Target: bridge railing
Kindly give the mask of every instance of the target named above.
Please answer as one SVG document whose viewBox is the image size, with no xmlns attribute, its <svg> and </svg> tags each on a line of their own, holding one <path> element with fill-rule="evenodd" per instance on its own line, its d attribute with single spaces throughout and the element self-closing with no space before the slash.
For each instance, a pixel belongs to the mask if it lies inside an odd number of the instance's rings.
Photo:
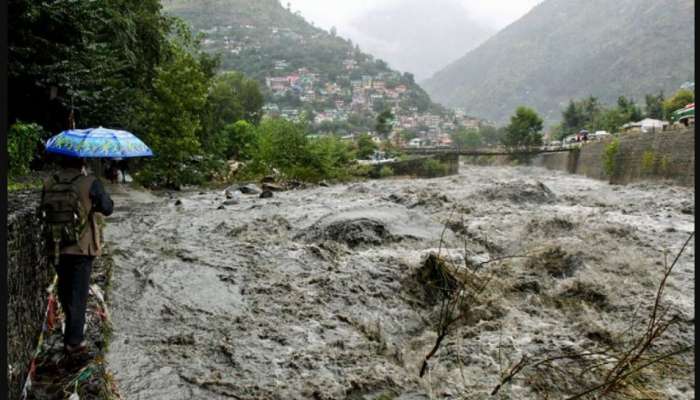
<svg viewBox="0 0 700 400">
<path fill-rule="evenodd" d="M 463 155 L 498 155 L 521 154 L 537 154 L 541 153 L 569 151 L 581 145 L 577 143 L 575 144 L 565 144 L 551 145 L 535 146 L 520 148 L 516 150 L 510 150 L 502 146 L 494 146 L 475 148 L 466 147 L 448 146 L 414 147 L 414 148 L 409 147 L 402 149 L 409 154 L 428 154 L 451 153 L 457 153 Z"/>
</svg>

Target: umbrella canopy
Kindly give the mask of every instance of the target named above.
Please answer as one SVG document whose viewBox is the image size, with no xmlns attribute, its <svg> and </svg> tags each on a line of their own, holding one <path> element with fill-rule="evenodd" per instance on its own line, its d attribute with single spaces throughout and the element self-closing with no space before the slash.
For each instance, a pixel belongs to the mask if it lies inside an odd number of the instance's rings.
<svg viewBox="0 0 700 400">
<path fill-rule="evenodd" d="M 66 130 L 49 139 L 46 144 L 46 152 L 72 157 L 89 158 L 119 158 L 150 157 L 154 154 L 142 141 L 130 132 L 99 127 L 99 128 Z"/>
</svg>

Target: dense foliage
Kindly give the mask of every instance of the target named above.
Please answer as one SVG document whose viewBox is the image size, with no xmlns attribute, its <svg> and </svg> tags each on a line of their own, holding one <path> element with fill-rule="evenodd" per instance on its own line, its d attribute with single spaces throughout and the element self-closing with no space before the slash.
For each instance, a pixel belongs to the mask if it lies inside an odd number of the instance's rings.
<svg viewBox="0 0 700 400">
<path fill-rule="evenodd" d="M 136 99 L 148 92 L 156 73 L 156 68 L 163 60 L 167 46 L 166 34 L 172 21 L 160 14 L 159 0 L 124 0 L 62 1 L 41 2 L 26 0 L 9 0 L 8 7 L 10 26 L 8 38 L 9 49 L 8 82 L 12 100 L 9 104 L 10 123 L 17 120 L 34 121 L 55 133 L 68 127 L 70 110 L 74 110 L 75 117 L 79 125 L 86 126 L 97 125 L 131 127 L 131 119 L 138 105 Z"/>
<path fill-rule="evenodd" d="M 163 15 L 159 0 L 86 0 L 39 2 L 12 0 L 9 5 L 11 18 L 10 41 L 10 122 L 29 121 L 48 128 L 46 134 L 35 125 L 15 124 L 10 137 L 12 174 L 27 174 L 29 161 L 41 148 L 38 142 L 73 126 L 80 128 L 99 126 L 126 129 L 140 137 L 154 150 L 155 158 L 142 162 L 135 177 L 145 185 L 177 187 L 183 184 L 196 184 L 212 178 L 227 157 L 249 156 L 251 126 L 260 122 L 263 98 L 256 82 L 234 72 L 216 76 L 219 59 L 201 50 L 201 42 L 180 19 Z"/>
<path fill-rule="evenodd" d="M 452 134 L 451 138 L 453 142 L 453 146 L 460 148 L 474 149 L 480 147 L 483 143 L 483 138 L 479 130 L 475 129 L 460 129 Z"/>
<path fill-rule="evenodd" d="M 383 110 L 377 117 L 377 121 L 375 127 L 376 132 L 384 139 L 387 139 L 390 132 L 392 131 L 394 123 L 394 117 L 393 113 L 389 110 Z"/>
<path fill-rule="evenodd" d="M 319 181 L 325 179 L 344 179 L 350 176 L 350 167 L 353 156 L 352 148 L 350 144 L 332 136 L 317 138 L 307 138 L 306 127 L 302 124 L 294 123 L 278 118 L 265 118 L 256 129 L 250 153 L 250 159 L 245 165 L 242 175 L 247 178 L 258 178 L 265 175 L 279 173 L 283 178 L 310 181 Z"/>
<path fill-rule="evenodd" d="M 686 89 L 682 89 L 677 92 L 670 98 L 663 103 L 663 108 L 666 115 L 669 119 L 673 112 L 684 107 L 688 104 L 694 102 L 694 92 L 690 90 Z"/>
<path fill-rule="evenodd" d="M 28 123 L 17 122 L 10 127 L 7 140 L 7 147 L 9 158 L 9 176 L 19 176 L 27 174 L 29 171 L 30 165 L 36 154 L 38 146 L 41 146 L 41 140 L 43 135 L 43 129 L 38 125 L 34 123 Z"/>
<path fill-rule="evenodd" d="M 357 144 L 356 157 L 359 159 L 370 159 L 375 152 L 378 148 L 377 144 L 375 143 L 370 135 L 366 133 L 360 135 L 357 139 Z"/>
<path fill-rule="evenodd" d="M 514 154 L 519 151 L 528 151 L 533 147 L 542 145 L 542 135 L 543 121 L 537 113 L 531 108 L 521 106 L 517 108 L 515 114 L 510 118 L 510 123 L 506 128 L 506 136 L 501 140 L 505 148 L 514 153 L 513 158 L 519 161 L 526 162 L 530 157 L 524 154 Z"/>
<path fill-rule="evenodd" d="M 645 105 L 644 109 L 637 105 L 634 100 L 621 95 L 614 106 L 608 106 L 600 102 L 598 98 L 591 96 L 581 100 L 570 100 L 568 105 L 562 112 L 561 123 L 553 129 L 555 139 L 561 139 L 585 129 L 591 132 L 602 130 L 613 133 L 618 131 L 626 123 L 639 121 L 645 118 L 649 118 L 665 120 L 670 120 L 672 112 L 685 106 L 694 101 L 694 92 L 686 89 L 681 89 L 670 98 L 665 100 L 662 92 L 655 95 L 645 94 Z"/>
</svg>

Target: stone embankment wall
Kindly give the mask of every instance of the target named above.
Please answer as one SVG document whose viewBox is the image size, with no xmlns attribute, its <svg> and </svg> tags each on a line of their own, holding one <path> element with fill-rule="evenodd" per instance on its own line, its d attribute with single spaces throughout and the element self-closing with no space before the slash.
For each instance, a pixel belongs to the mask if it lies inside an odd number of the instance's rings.
<svg viewBox="0 0 700 400">
<path fill-rule="evenodd" d="M 370 175 L 373 179 L 381 177 L 381 171 L 384 166 L 390 167 L 394 176 L 413 176 L 425 178 L 453 175 L 457 174 L 459 170 L 459 156 L 456 154 L 435 154 L 437 155 L 424 156 L 388 163 L 374 165 Z"/>
<path fill-rule="evenodd" d="M 603 159 L 606 149 L 613 139 L 583 144 L 578 151 L 539 154 L 532 161 L 532 165 L 583 175 L 591 178 L 609 181 L 614 184 L 623 184 L 646 180 L 661 180 L 670 181 L 682 186 L 694 186 L 695 166 L 694 152 L 695 148 L 695 129 L 691 128 L 652 133 L 627 133 L 619 136 L 619 148 L 614 158 L 612 175 L 608 176 L 605 171 Z M 510 161 L 504 156 L 492 157 L 473 157 L 465 158 L 465 162 L 472 164 L 487 165 L 509 165 Z"/>
<path fill-rule="evenodd" d="M 7 272 L 8 294 L 7 349 L 9 400 L 19 399 L 24 379 L 43 324 L 48 295 L 46 291 L 54 274 L 53 269 L 47 264 L 41 222 L 37 212 L 39 193 L 34 191 L 10 192 L 8 199 L 7 249 L 8 255 Z"/>
</svg>

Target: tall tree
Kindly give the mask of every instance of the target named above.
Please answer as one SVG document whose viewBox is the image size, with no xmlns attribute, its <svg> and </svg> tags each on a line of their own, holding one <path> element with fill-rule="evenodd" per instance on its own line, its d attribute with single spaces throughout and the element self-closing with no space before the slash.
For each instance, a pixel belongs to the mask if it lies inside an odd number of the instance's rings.
<svg viewBox="0 0 700 400">
<path fill-rule="evenodd" d="M 542 135 L 543 121 L 536 112 L 536 111 L 530 108 L 521 106 L 516 109 L 516 113 L 510 118 L 510 123 L 506 128 L 506 134 L 501 143 L 511 152 L 526 151 L 532 147 L 542 145 Z M 529 157 L 525 155 L 516 155 L 515 158 L 521 161 L 527 161 Z"/>
<path fill-rule="evenodd" d="M 221 149 L 221 140 L 225 140 L 226 134 L 222 136 L 222 132 L 225 127 L 238 121 L 246 121 L 252 124 L 258 124 L 261 118 L 264 99 L 257 82 L 247 78 L 239 72 L 225 72 L 215 77 L 208 91 L 203 126 L 200 132 L 200 138 L 205 149 L 212 152 L 216 152 Z"/>
<path fill-rule="evenodd" d="M 664 108 L 663 110 L 664 96 L 662 91 L 656 95 L 646 95 L 645 98 L 646 108 L 645 106 L 646 117 L 650 118 L 659 119 L 664 119 Z"/>
<path fill-rule="evenodd" d="M 572 99 L 570 101 L 566 109 L 562 113 L 562 123 L 561 132 L 562 136 L 570 135 L 580 129 L 583 125 L 583 119 L 576 104 Z"/>
<path fill-rule="evenodd" d="M 385 110 L 378 115 L 376 124 L 375 128 L 378 133 L 383 139 L 387 139 L 390 132 L 392 131 L 394 122 L 394 117 L 393 113 L 389 110 Z"/>
<path fill-rule="evenodd" d="M 80 126 L 97 125 L 128 126 L 134 111 L 134 100 L 149 89 L 156 72 L 156 66 L 161 62 L 170 20 L 162 15 L 159 0 L 88 0 L 39 2 L 27 0 L 10 0 L 8 6 L 10 26 L 9 33 L 9 91 L 14 94 L 10 107 L 10 122 L 19 119 L 39 122 L 53 132 L 66 129 L 69 112 L 73 110 Z"/>
</svg>

